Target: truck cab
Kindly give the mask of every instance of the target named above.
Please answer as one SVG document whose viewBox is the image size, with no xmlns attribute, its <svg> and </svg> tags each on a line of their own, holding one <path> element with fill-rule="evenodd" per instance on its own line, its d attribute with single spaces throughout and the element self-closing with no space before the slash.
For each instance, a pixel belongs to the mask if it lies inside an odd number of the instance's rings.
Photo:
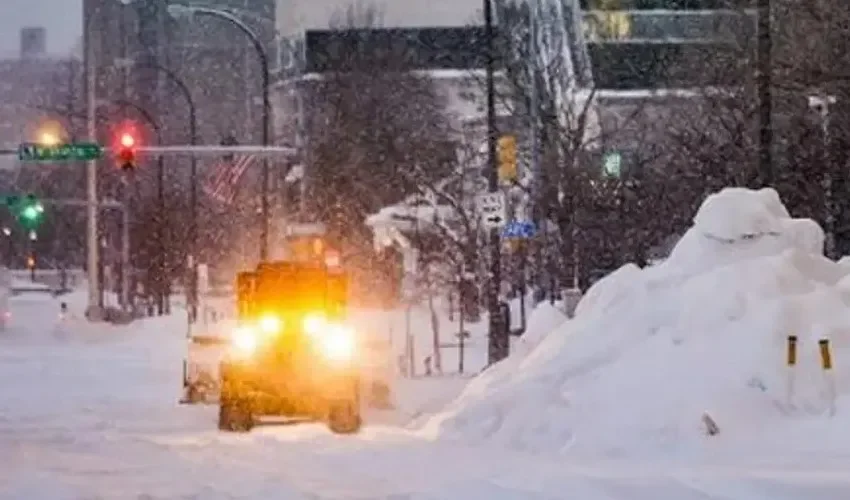
<svg viewBox="0 0 850 500">
<path fill-rule="evenodd" d="M 255 270 L 237 274 L 237 327 L 220 369 L 219 429 L 229 431 L 249 431 L 263 416 L 325 421 L 334 432 L 343 433 L 357 432 L 361 424 L 357 334 L 345 324 L 348 292 L 348 276 L 340 267 L 329 266 L 324 257 L 324 248 L 310 243 L 305 253 L 291 255 L 291 259 L 260 263 Z"/>
</svg>

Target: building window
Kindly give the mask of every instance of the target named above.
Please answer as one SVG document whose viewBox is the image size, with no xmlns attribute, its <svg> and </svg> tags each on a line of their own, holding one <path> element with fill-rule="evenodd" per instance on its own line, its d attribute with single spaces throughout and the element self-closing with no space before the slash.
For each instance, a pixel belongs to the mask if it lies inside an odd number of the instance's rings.
<svg viewBox="0 0 850 500">
<path fill-rule="evenodd" d="M 723 11 L 716 12 L 696 11 L 673 12 L 669 11 L 646 11 L 594 10 L 583 13 L 583 24 L 585 39 L 591 42 L 601 43 L 607 41 L 644 41 L 648 43 L 663 41 L 682 41 L 686 42 L 707 41 L 730 41 L 736 38 L 751 36 L 754 32 L 755 19 L 739 12 Z"/>
<path fill-rule="evenodd" d="M 740 83 L 744 73 L 738 63 L 744 60 L 736 50 L 724 44 L 686 43 L 631 43 L 611 44 L 602 44 L 589 44 L 588 48 L 594 71 L 595 84 L 598 88 L 619 90 L 673 88 L 692 88 L 706 86 L 736 85 Z"/>
<path fill-rule="evenodd" d="M 628 12 L 615 10 L 595 10 L 583 14 L 582 25 L 584 38 L 589 41 L 594 42 L 606 40 L 624 40 L 632 37 L 632 16 Z"/>
</svg>

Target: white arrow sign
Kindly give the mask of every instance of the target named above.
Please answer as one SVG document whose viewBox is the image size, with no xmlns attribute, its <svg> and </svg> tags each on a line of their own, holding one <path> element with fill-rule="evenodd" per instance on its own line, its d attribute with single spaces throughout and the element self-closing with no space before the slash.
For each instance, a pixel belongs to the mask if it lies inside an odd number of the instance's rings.
<svg viewBox="0 0 850 500">
<path fill-rule="evenodd" d="M 478 195 L 476 202 L 479 213 L 485 226 L 490 229 L 503 227 L 507 221 L 507 212 L 504 193 L 500 192 L 489 193 Z"/>
</svg>

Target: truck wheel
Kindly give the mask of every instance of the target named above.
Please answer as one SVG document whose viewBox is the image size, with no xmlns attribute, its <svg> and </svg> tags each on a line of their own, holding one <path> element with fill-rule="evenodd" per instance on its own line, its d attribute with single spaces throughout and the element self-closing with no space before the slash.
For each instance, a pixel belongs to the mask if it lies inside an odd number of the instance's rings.
<svg viewBox="0 0 850 500">
<path fill-rule="evenodd" d="M 354 400 L 336 402 L 331 405 L 328 412 L 328 426 L 331 431 L 338 434 L 352 434 L 358 432 L 362 425 L 362 419 L 358 402 Z"/>
<path fill-rule="evenodd" d="M 253 428 L 254 424 L 253 416 L 246 402 L 235 399 L 226 398 L 221 401 L 219 405 L 218 428 L 223 431 L 234 432 L 248 432 Z"/>
</svg>

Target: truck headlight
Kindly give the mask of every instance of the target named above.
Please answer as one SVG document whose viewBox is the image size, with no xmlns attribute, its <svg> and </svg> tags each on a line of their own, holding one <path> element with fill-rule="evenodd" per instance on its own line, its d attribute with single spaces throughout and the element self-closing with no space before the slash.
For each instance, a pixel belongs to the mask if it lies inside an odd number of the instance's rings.
<svg viewBox="0 0 850 500">
<path fill-rule="evenodd" d="M 336 362 L 349 362 L 354 356 L 356 347 L 355 336 L 353 330 L 347 327 L 340 325 L 334 325 L 326 329 L 324 333 L 316 338 L 321 350 L 327 359 Z"/>
<path fill-rule="evenodd" d="M 258 343 L 257 332 L 250 328 L 246 327 L 243 327 L 236 330 L 233 335 L 231 343 L 233 347 L 240 355 L 247 356 L 253 355 L 257 348 Z"/>
<path fill-rule="evenodd" d="M 279 333 L 282 327 L 282 323 L 280 319 L 276 316 L 272 314 L 268 314 L 261 317 L 259 321 L 259 327 L 262 332 L 269 335 L 273 335 Z"/>
<path fill-rule="evenodd" d="M 327 326 L 326 318 L 320 314 L 310 314 L 304 318 L 303 323 L 304 331 L 309 335 L 316 335 L 324 333 Z"/>
</svg>

